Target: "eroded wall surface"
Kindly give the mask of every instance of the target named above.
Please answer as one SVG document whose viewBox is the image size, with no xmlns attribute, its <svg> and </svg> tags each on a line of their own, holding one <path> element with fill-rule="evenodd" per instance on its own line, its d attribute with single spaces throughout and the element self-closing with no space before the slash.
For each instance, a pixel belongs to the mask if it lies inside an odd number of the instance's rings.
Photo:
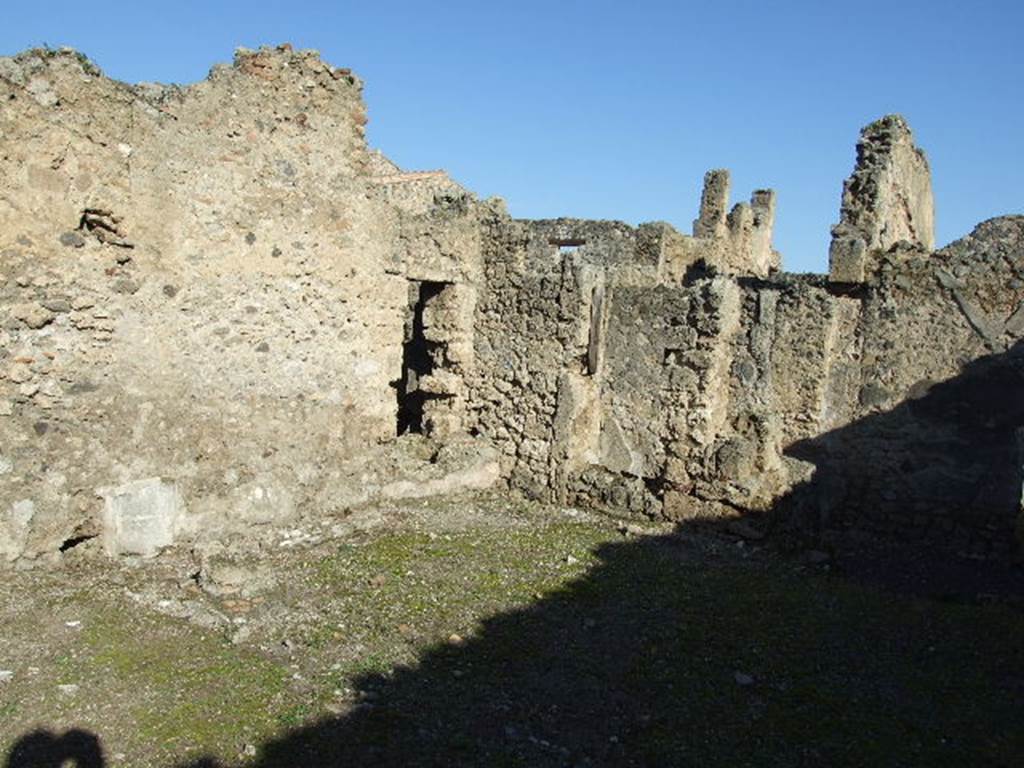
<svg viewBox="0 0 1024 768">
<path fill-rule="evenodd" d="M 1022 217 L 990 220 L 964 239 L 933 253 L 930 183 L 926 162 L 902 118 L 890 117 L 866 127 L 858 147 L 858 166 L 845 185 L 840 222 L 859 222 L 866 234 L 856 274 L 794 275 L 777 272 L 767 248 L 754 248 L 730 226 L 758 206 L 737 206 L 727 215 L 727 174 L 710 171 L 693 237 L 661 224 L 629 225 L 564 219 L 540 223 L 492 219 L 485 236 L 485 311 L 476 324 L 481 380 L 477 428 L 499 445 L 513 486 L 537 496 L 625 513 L 689 520 L 743 518 L 747 531 L 789 525 L 816 532 L 849 529 L 947 547 L 978 557 L 1007 557 L 1015 548 L 1021 505 L 1022 458 L 1018 402 L 1019 342 L 1024 331 Z M 770 227 L 773 197 L 762 190 L 751 199 L 765 202 L 759 221 Z"/>
<path fill-rule="evenodd" d="M 888 117 L 863 130 L 855 170 L 845 185 L 829 276 L 787 275 L 770 241 L 776 200 L 768 189 L 729 209 L 729 173 L 710 171 L 690 236 L 662 223 L 512 219 L 499 199 L 479 201 L 441 171 L 406 172 L 366 146 L 361 84 L 354 74 L 285 47 L 239 52 L 233 65 L 215 67 L 207 81 L 184 88 L 116 83 L 74 52 L 32 51 L 0 62 L 0 533 L 0 559 L 12 563 L 55 562 L 62 548 L 97 535 L 108 555 L 152 555 L 171 543 L 228 535 L 306 515 L 330 514 L 375 497 L 440 493 L 499 482 L 533 497 L 676 521 L 742 518 L 749 524 L 855 529 L 947 546 L 978 557 L 1009 556 L 1020 511 L 1024 416 L 1018 408 L 1024 311 L 1024 217 L 993 219 L 962 240 L 934 253 L 928 164 L 902 118 Z"/>
<path fill-rule="evenodd" d="M 410 260 L 417 264 L 411 276 L 455 281 L 472 272 L 472 252 L 437 217 L 421 222 L 422 199 L 453 183 L 416 177 L 394 201 L 396 182 L 366 151 L 361 83 L 352 73 L 329 66 L 313 54 L 281 49 L 239 53 L 233 65 L 215 67 L 208 80 L 190 87 L 129 86 L 104 78 L 86 59 L 69 52 L 31 52 L 0 61 L 0 178 L 0 300 L 3 306 L 0 442 L 5 470 L 0 477 L 0 508 L 6 516 L 6 559 L 49 556 L 68 540 L 101 532 L 112 507 L 143 515 L 157 497 L 183 500 L 172 506 L 178 533 L 245 530 L 246 526 L 288 519 L 304 508 L 326 512 L 359 500 L 395 479 L 378 475 L 378 448 L 396 438 L 396 381 L 400 379 Z M 129 493 L 140 481 L 165 491 Z M 448 321 L 439 310 L 430 321 L 437 327 Z"/>
</svg>

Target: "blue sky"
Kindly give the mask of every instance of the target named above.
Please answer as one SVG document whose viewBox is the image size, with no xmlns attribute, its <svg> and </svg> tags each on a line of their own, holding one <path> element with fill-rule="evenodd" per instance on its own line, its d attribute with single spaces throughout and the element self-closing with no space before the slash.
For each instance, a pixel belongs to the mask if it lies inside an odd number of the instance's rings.
<svg viewBox="0 0 1024 768">
<path fill-rule="evenodd" d="M 407 169 L 444 168 L 480 196 L 502 195 L 516 217 L 576 216 L 641 221 L 668 220 L 687 233 L 696 213 L 703 173 L 714 166 L 732 169 L 734 200 L 745 199 L 755 187 L 770 186 L 779 192 L 775 242 L 789 271 L 825 271 L 830 225 L 836 221 L 842 180 L 851 172 L 859 127 L 890 111 L 905 114 L 931 161 L 936 199 L 938 242 L 945 245 L 990 216 L 1024 212 L 1024 4 L 1018 0 L 991 2 L 769 2 L 533 2 L 227 2 L 77 2 L 8 3 L 0 33 L 0 53 L 9 54 L 33 45 L 72 46 L 88 54 L 109 75 L 127 81 L 191 82 L 203 78 L 213 62 L 230 60 L 234 47 L 285 42 L 320 50 L 327 62 L 353 68 L 366 81 L 370 141 Z"/>
</svg>

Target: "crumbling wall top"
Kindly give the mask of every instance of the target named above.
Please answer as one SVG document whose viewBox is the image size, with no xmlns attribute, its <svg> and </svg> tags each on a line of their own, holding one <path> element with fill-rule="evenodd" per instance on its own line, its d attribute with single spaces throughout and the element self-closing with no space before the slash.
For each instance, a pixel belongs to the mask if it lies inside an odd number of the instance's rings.
<svg viewBox="0 0 1024 768">
<path fill-rule="evenodd" d="M 915 145 L 912 132 L 906 120 L 900 115 L 888 115 L 863 127 L 857 147 L 857 162 L 853 173 L 844 183 L 839 223 L 833 229 L 830 250 L 830 278 L 837 283 L 858 283 L 864 280 L 868 262 L 872 253 L 887 250 L 897 243 L 906 242 L 929 251 L 934 249 L 934 207 L 929 166 L 923 151 Z"/>
</svg>

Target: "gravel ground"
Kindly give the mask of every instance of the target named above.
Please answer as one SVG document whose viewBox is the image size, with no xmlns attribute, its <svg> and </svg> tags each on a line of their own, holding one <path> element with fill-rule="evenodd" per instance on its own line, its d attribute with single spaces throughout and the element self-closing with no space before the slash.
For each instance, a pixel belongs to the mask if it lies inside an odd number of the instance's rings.
<svg viewBox="0 0 1024 768">
<path fill-rule="evenodd" d="M 1024 620 L 1018 604 L 1001 600 L 939 600 L 841 576 L 826 557 L 784 556 L 732 536 L 672 532 L 664 527 L 628 525 L 582 512 L 482 496 L 369 508 L 300 528 L 262 531 L 246 542 L 168 552 L 152 562 L 111 564 L 93 557 L 86 544 L 69 552 L 63 570 L 13 573 L 0 586 L 4 630 L 0 639 L 0 748 L 11 766 L 59 765 L 67 757 L 87 766 L 506 765 L 1018 765 L 1024 746 L 1018 715 L 1024 710 Z"/>
</svg>

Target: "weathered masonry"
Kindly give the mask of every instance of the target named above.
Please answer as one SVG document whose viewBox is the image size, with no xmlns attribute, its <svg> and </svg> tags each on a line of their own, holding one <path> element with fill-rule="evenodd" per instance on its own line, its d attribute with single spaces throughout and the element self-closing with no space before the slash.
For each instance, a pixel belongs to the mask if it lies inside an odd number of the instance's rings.
<svg viewBox="0 0 1024 768">
<path fill-rule="evenodd" d="M 815 529 L 855 528 L 984 557 L 1010 557 L 1020 512 L 1024 440 L 1024 216 L 992 219 L 961 240 L 935 252 L 929 168 L 903 119 L 892 115 L 864 128 L 833 236 L 828 276 L 785 274 L 771 243 L 776 199 L 767 189 L 730 208 L 729 173 L 709 171 L 692 235 L 662 223 L 511 219 L 498 199 L 480 201 L 441 172 L 406 173 L 366 146 L 360 81 L 350 72 L 284 46 L 238 53 L 232 66 L 216 66 L 206 81 L 186 88 L 115 83 L 75 52 L 30 51 L 0 62 L 0 561 L 19 564 L 56 562 L 67 549 L 92 541 L 108 555 L 150 555 L 175 542 L 225 536 L 302 517 L 331 514 L 375 498 L 436 494 L 497 484 L 542 499 L 676 520 L 743 515 L 755 522 L 782 519 Z"/>
</svg>

